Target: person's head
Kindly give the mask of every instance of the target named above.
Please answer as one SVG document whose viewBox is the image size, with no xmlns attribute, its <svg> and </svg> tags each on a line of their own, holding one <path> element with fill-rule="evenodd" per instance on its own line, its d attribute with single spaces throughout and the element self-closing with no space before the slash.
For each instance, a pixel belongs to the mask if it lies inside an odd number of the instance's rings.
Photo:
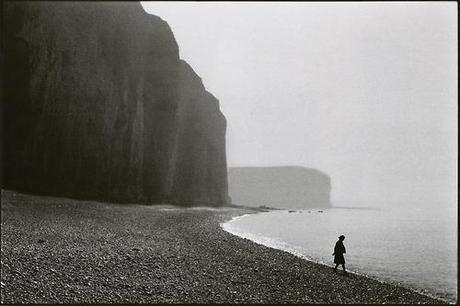
<svg viewBox="0 0 460 306">
<path fill-rule="evenodd" d="M 338 239 L 342 241 L 346 238 L 344 237 L 346 236 L 342 235 L 337 238 L 340 238 Z"/>
</svg>

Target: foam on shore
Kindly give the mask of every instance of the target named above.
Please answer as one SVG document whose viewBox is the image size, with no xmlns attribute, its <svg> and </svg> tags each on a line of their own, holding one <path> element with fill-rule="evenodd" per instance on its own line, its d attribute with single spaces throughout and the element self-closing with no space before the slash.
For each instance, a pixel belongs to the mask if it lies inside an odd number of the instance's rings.
<svg viewBox="0 0 460 306">
<path fill-rule="evenodd" d="M 254 214 L 245 214 L 243 215 L 234 217 L 228 221 L 220 223 L 221 228 L 227 232 L 238 237 L 250 240 L 257 244 L 287 252 L 305 260 L 318 264 L 330 267 L 334 267 L 334 265 L 308 256 L 300 252 L 293 246 L 281 240 L 261 235 L 254 234 L 246 231 L 244 231 L 233 225 L 237 221 L 248 217 Z M 348 273 L 352 273 L 364 277 L 377 281 L 383 284 L 390 284 L 398 286 L 426 296 L 432 298 L 439 299 L 447 303 L 455 304 L 457 302 L 438 295 L 429 293 L 423 290 L 403 285 L 401 282 L 384 280 L 375 276 L 348 269 L 347 269 Z M 261 214 L 265 214 L 270 212 L 262 212 Z"/>
</svg>

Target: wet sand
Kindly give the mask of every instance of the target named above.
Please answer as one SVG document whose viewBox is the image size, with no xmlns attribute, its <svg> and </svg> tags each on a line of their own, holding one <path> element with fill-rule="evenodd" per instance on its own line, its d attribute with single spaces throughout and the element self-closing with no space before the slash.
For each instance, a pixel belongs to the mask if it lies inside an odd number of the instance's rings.
<svg viewBox="0 0 460 306">
<path fill-rule="evenodd" d="M 152 206 L 138 205 L 124 205 L 28 195 L 2 189 L 1 222 L 1 303 L 19 303 L 272 303 L 419 303 L 438 304 L 443 302 L 406 289 L 353 274 L 347 277 L 329 267 L 304 260 L 286 252 L 266 247 L 232 235 L 221 229 L 219 224 L 236 216 L 256 211 L 237 207 L 216 209 L 196 208 L 185 209 L 167 205 Z"/>
</svg>

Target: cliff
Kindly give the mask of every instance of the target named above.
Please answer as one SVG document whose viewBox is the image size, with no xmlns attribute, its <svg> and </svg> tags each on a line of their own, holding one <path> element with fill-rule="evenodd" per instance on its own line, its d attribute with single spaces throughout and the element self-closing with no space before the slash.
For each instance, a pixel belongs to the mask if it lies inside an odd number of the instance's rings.
<svg viewBox="0 0 460 306">
<path fill-rule="evenodd" d="M 329 176 L 315 169 L 299 167 L 289 167 L 251 167 L 229 168 L 228 175 L 228 183 L 229 193 L 233 203 L 237 204 L 257 207 L 264 205 L 269 207 L 286 209 L 291 208 L 299 209 L 313 207 L 330 207 L 331 180 Z"/>
<path fill-rule="evenodd" d="M 200 79 L 189 65 L 180 59 L 177 43 L 168 24 L 158 17 L 145 13 L 140 3 L 118 2 L 4 2 L 4 69 L 2 187 L 34 193 L 121 202 L 172 203 L 187 205 L 223 205 L 227 199 L 227 174 L 225 150 L 226 121 L 219 109 L 219 102 L 213 95 L 206 91 Z"/>
</svg>

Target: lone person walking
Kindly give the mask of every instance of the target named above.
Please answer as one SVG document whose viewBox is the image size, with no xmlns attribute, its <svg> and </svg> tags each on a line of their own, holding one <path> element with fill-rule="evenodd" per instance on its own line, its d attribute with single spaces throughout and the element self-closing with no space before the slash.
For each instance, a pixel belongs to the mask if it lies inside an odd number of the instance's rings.
<svg viewBox="0 0 460 306">
<path fill-rule="evenodd" d="M 346 236 L 342 235 L 338 237 L 339 239 L 336 243 L 334 249 L 334 253 L 332 254 L 334 257 L 334 263 L 337 265 L 334 267 L 334 271 L 336 271 L 339 264 L 343 267 L 344 274 L 347 274 L 345 267 L 345 262 L 344 255 L 342 254 L 346 253 L 346 250 L 344 244 L 343 246 L 343 241 L 345 237 Z"/>
</svg>

